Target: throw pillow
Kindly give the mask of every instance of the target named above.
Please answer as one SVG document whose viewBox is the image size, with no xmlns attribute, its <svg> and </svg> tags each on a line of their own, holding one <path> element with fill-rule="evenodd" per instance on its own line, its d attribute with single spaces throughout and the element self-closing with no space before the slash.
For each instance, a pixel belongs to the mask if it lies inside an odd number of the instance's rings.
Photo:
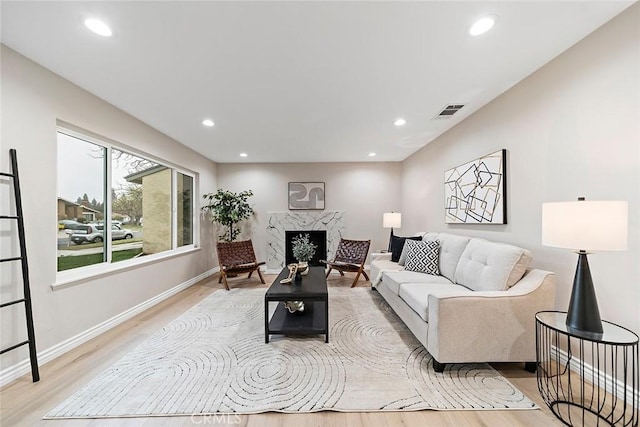
<svg viewBox="0 0 640 427">
<path fill-rule="evenodd" d="M 406 241 L 407 251 L 407 256 L 405 266 L 405 270 L 420 272 L 435 275 L 439 275 L 440 273 L 438 265 L 439 257 L 439 241 Z"/>
<path fill-rule="evenodd" d="M 417 233 L 417 235 L 408 239 L 413 240 L 420 240 L 420 239 L 424 241 L 429 240 L 437 240 L 437 233 Z M 400 257 L 398 261 L 398 265 L 405 266 L 407 253 L 407 245 L 404 243 L 401 253 Z"/>
<path fill-rule="evenodd" d="M 415 240 L 420 240 L 422 237 L 401 237 L 393 235 L 392 238 L 392 251 L 391 249 L 392 254 L 391 261 L 394 262 L 398 262 L 400 258 L 406 239 Z"/>
<path fill-rule="evenodd" d="M 400 257 L 398 261 L 398 265 L 403 266 L 404 266 L 406 262 L 407 250 L 408 246 L 406 244 L 406 240 L 400 256 Z"/>
</svg>

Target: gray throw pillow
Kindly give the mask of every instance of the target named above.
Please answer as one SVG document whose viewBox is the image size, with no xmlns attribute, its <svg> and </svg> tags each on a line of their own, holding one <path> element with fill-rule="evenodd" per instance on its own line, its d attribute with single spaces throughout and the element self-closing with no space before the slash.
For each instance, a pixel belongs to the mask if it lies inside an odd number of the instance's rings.
<svg viewBox="0 0 640 427">
<path fill-rule="evenodd" d="M 406 240 L 399 258 L 398 263 L 401 266 L 405 266 L 407 254 L 408 247 L 406 244 Z"/>
<path fill-rule="evenodd" d="M 439 241 L 412 241 L 408 240 L 404 243 L 407 249 L 407 253 L 405 265 L 405 270 L 420 272 L 435 275 L 439 275 L 440 273 L 438 265 L 439 261 Z"/>
</svg>

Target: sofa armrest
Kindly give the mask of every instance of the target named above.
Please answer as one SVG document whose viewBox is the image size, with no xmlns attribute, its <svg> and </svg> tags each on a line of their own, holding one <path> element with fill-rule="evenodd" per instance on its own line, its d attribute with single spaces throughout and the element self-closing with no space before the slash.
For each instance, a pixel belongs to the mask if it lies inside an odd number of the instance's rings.
<svg viewBox="0 0 640 427">
<path fill-rule="evenodd" d="M 370 254 L 371 258 L 371 262 L 373 262 L 377 260 L 391 260 L 392 253 L 390 252 L 375 252 Z"/>
<path fill-rule="evenodd" d="M 540 311 L 554 309 L 555 291 L 555 277 L 553 273 L 541 270 L 529 270 L 520 281 L 506 291 L 496 291 L 476 292 L 464 295 L 455 295 L 445 292 L 429 295 L 428 306 L 429 326 L 427 338 L 427 349 L 438 362 L 443 363 L 519 361 L 526 362 L 535 360 L 535 314 Z"/>
</svg>

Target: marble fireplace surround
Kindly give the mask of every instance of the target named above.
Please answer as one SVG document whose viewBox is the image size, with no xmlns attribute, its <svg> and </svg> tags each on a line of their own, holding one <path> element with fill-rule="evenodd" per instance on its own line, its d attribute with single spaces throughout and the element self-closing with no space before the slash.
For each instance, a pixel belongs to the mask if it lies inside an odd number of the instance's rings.
<svg viewBox="0 0 640 427">
<path fill-rule="evenodd" d="M 309 211 L 295 212 L 289 211 L 275 212 L 267 212 L 268 221 L 267 230 L 267 260 L 266 265 L 267 269 L 267 273 L 272 274 L 279 273 L 285 264 L 285 231 L 327 230 L 327 259 L 333 259 L 339 242 L 345 231 L 345 215 L 343 211 Z"/>
</svg>

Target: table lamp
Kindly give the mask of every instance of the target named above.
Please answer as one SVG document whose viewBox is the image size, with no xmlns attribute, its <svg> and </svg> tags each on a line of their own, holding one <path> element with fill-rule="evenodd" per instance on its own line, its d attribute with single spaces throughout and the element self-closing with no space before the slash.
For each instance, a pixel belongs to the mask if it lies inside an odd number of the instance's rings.
<svg viewBox="0 0 640 427">
<path fill-rule="evenodd" d="M 391 228 L 388 249 L 388 251 L 391 252 L 392 246 L 393 228 L 401 228 L 401 213 L 390 212 L 383 214 L 383 228 Z"/>
<path fill-rule="evenodd" d="M 542 203 L 542 244 L 546 246 L 574 249 L 578 254 L 578 262 L 573 284 L 566 324 L 571 331 L 590 335 L 601 335 L 603 331 L 597 300 L 587 258 L 588 251 L 621 251 L 627 249 L 628 221 L 628 201 L 586 201 L 582 196 L 578 201 L 566 202 Z"/>
</svg>

